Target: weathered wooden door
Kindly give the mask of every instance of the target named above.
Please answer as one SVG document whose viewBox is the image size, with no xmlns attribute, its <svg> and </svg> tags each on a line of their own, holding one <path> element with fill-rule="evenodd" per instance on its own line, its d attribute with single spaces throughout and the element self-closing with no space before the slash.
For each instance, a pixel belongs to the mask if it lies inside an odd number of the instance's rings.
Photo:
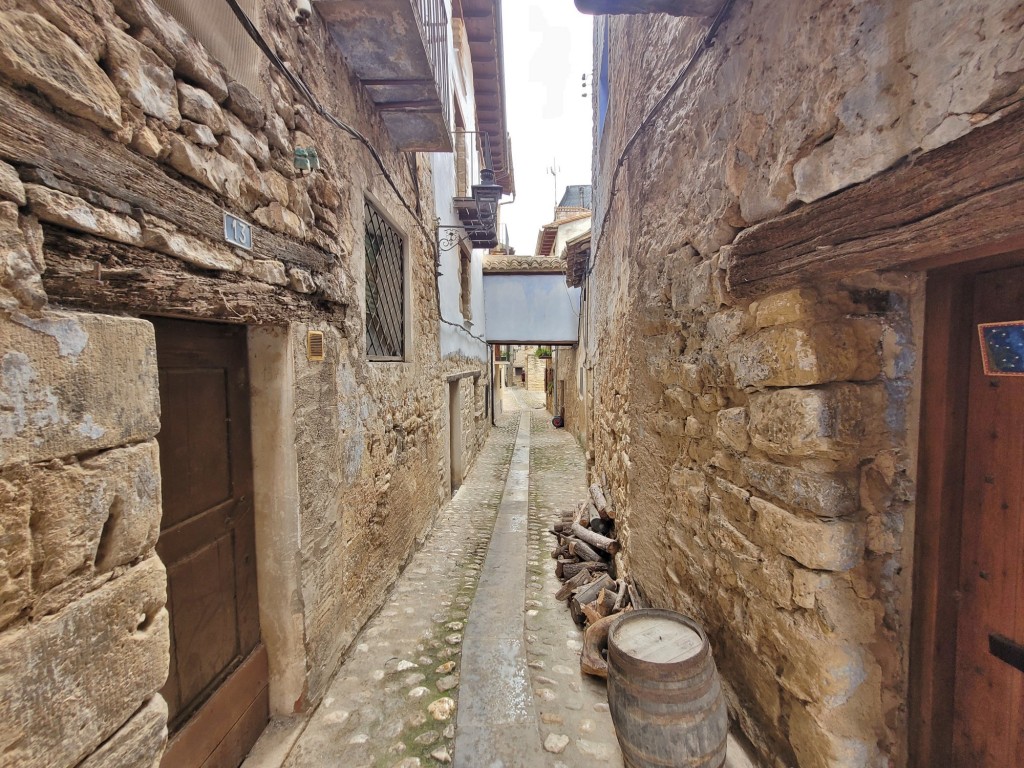
<svg viewBox="0 0 1024 768">
<path fill-rule="evenodd" d="M 977 327 L 980 323 L 1024 321 L 1024 266 L 979 274 L 975 281 L 967 417 L 963 493 L 953 746 L 956 768 L 1011 768 L 1024 759 L 1024 377 L 985 375 Z"/>
<path fill-rule="evenodd" d="M 162 692 L 168 703 L 171 738 L 162 763 L 165 768 L 237 768 L 268 720 L 267 657 L 260 640 L 257 592 L 245 327 L 155 319 L 161 407 L 160 460 L 162 477 L 163 515 L 157 550 L 167 568 L 171 637 L 170 673 Z"/>
</svg>

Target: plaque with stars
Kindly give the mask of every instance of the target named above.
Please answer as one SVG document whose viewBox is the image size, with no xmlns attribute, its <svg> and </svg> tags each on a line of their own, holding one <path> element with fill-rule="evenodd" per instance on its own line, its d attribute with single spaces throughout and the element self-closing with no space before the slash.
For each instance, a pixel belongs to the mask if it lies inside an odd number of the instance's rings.
<svg viewBox="0 0 1024 768">
<path fill-rule="evenodd" d="M 985 376 L 1024 376 L 1024 321 L 1011 321 L 1013 322 L 987 323 L 978 325 Z"/>
</svg>

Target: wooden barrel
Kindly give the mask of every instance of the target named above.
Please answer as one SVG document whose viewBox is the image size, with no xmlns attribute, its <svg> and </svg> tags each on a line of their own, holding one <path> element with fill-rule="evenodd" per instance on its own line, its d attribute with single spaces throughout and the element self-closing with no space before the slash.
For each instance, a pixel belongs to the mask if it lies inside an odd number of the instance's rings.
<svg viewBox="0 0 1024 768">
<path fill-rule="evenodd" d="M 683 615 L 668 610 L 644 609 L 624 614 L 611 630 L 608 639 L 608 693 L 611 714 L 627 768 L 720 768 L 725 762 L 728 725 L 727 710 L 706 634 L 698 624 Z"/>
</svg>

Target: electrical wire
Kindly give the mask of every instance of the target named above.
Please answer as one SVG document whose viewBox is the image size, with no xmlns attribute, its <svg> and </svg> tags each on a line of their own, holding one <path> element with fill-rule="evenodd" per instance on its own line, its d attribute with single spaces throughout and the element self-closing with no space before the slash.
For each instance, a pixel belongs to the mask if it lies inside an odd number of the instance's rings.
<svg viewBox="0 0 1024 768">
<path fill-rule="evenodd" d="M 286 79 L 291 86 L 312 108 L 321 117 L 360 143 L 366 148 L 400 201 L 437 251 L 436 233 L 432 234 L 422 222 L 419 214 L 407 201 L 384 163 L 383 159 L 369 140 L 360 132 L 339 119 L 326 109 L 303 79 L 291 71 L 269 44 L 236 0 L 225 0 L 247 33 L 271 63 Z M 439 319 L 441 323 L 454 327 L 486 345 L 486 339 L 468 330 L 461 324 L 445 319 L 441 313 L 440 302 L 440 291 L 438 285 L 437 298 Z M 415 177 L 415 168 L 410 168 L 415 184 L 418 189 L 418 181 Z"/>
<path fill-rule="evenodd" d="M 418 214 L 408 202 L 375 147 L 361 132 L 345 123 L 330 112 L 320 101 L 301 77 L 291 71 L 272 48 L 252 21 L 236 0 L 225 0 L 247 33 L 271 63 L 285 78 L 291 86 L 312 108 L 319 116 L 363 145 L 382 172 L 383 176 L 402 204 L 410 214 L 429 241 L 433 236 L 420 219 Z"/>
<path fill-rule="evenodd" d="M 702 39 L 671 85 L 648 112 L 624 146 L 619 156 L 614 169 L 605 211 L 602 217 L 601 227 L 596 246 L 592 248 L 592 254 L 586 275 L 592 274 L 610 215 L 620 170 L 626 162 L 631 151 L 641 135 L 682 84 L 704 52 L 711 48 L 718 31 L 728 15 L 735 0 L 726 0 Z"/>
</svg>

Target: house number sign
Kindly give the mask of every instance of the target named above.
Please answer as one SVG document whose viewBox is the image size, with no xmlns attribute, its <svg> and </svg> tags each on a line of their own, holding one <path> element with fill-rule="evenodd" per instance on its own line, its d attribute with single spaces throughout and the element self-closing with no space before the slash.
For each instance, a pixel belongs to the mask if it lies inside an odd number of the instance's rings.
<svg viewBox="0 0 1024 768">
<path fill-rule="evenodd" d="M 980 324 L 978 327 L 985 375 L 992 376 L 1024 376 L 1024 320 L 1018 321 Z"/>
<path fill-rule="evenodd" d="M 224 215 L 224 236 L 226 241 L 231 244 L 246 250 L 252 250 L 252 229 L 251 225 L 243 220 L 225 212 Z"/>
</svg>

